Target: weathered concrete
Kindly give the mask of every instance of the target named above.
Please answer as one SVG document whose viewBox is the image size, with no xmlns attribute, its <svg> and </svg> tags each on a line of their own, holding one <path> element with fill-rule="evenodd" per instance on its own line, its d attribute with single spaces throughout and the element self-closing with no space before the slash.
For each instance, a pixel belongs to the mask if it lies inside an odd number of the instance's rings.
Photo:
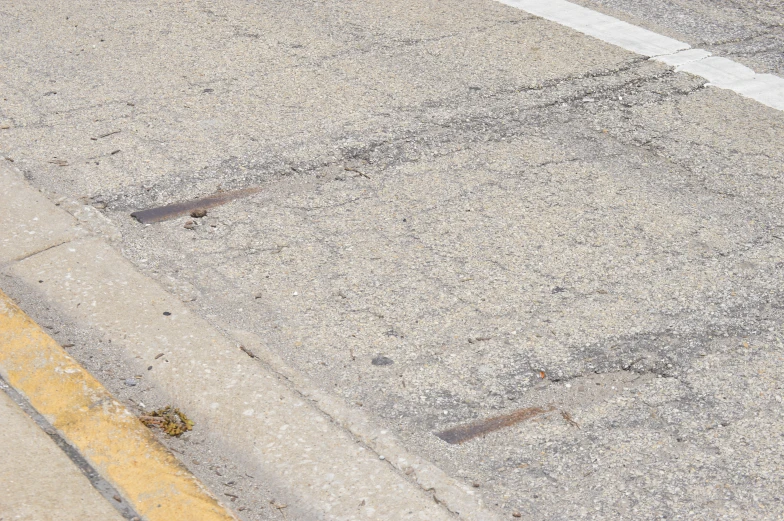
<svg viewBox="0 0 784 521">
<path fill-rule="evenodd" d="M 235 517 L 227 510 L 167 451 L 156 441 L 149 428 L 143 425 L 135 415 L 125 408 L 93 377 L 71 357 L 6 295 L 0 291 L 0 376 L 25 402 L 45 424 L 41 427 L 52 430 L 72 450 L 78 451 L 86 467 L 95 472 L 113 487 L 112 499 L 124 507 L 122 512 L 151 521 L 166 521 L 176 516 L 207 521 L 236 521 Z"/>
<path fill-rule="evenodd" d="M 136 371 L 172 398 L 173 403 L 206 429 L 219 444 L 254 460 L 269 479 L 277 480 L 282 488 L 295 499 L 289 508 L 295 515 L 308 518 L 450 520 L 451 514 L 378 454 L 357 443 L 349 434 L 331 423 L 330 419 L 257 364 L 251 357 L 150 280 L 137 272 L 127 261 L 100 240 L 90 239 L 70 242 L 14 264 L 8 271 L 28 284 L 37 287 L 69 314 L 93 325 L 106 334 L 113 344 L 121 348 Z M 477 497 L 461 514 L 466 519 L 493 519 L 491 512 L 484 512 Z M 400 461 L 395 463 L 416 473 L 420 465 L 415 462 Z M 440 482 L 430 488 L 443 505 L 452 506 L 447 498 L 439 498 Z M 475 494 L 463 488 L 461 497 Z"/>
<path fill-rule="evenodd" d="M 0 165 L 0 219 L 3 229 L 0 245 L 0 264 L 19 259 L 72 239 L 76 236 L 75 229 L 76 220 L 63 210 L 57 208 L 43 195 L 28 184 L 22 177 L 21 173 L 4 165 Z"/>
<path fill-rule="evenodd" d="M 122 521 L 123 517 L 98 493 L 80 470 L 59 448 L 4 392 L 0 389 L 0 452 L 3 456 L 0 466 L 0 519 L 38 521 Z"/>
</svg>

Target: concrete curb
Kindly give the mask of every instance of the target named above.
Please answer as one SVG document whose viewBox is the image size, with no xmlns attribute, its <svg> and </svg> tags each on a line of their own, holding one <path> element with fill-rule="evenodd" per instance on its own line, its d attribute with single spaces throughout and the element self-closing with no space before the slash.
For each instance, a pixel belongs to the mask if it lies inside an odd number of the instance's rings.
<svg viewBox="0 0 784 521">
<path fill-rule="evenodd" d="M 133 415 L 4 294 L 0 290 L 0 375 L 15 389 L 24 395 L 33 407 L 115 487 L 142 518 L 149 521 L 164 521 L 172 519 L 192 519 L 222 521 L 236 520 L 171 453 L 158 443 L 152 433 Z"/>
<path fill-rule="evenodd" d="M 115 488 L 107 483 L 97 484 L 91 469 L 87 470 L 83 464 L 73 460 L 73 451 L 69 453 L 63 450 L 64 441 L 54 439 L 55 430 L 50 425 L 44 426 L 30 415 L 31 408 L 22 406 L 18 400 L 24 400 L 9 386 L 0 379 L 0 452 L 3 456 L 3 462 L 0 466 L 0 519 L 51 521 L 121 521 L 140 517 L 122 499 Z"/>
<path fill-rule="evenodd" d="M 89 231 L 73 231 L 75 219 L 42 197 L 30 198 L 31 188 L 17 178 L 16 189 L 2 191 L 3 207 L 26 204 L 32 214 L 48 212 L 45 220 L 24 217 L 31 230 L 39 223 L 54 229 L 45 245 L 33 242 L 12 256 L 0 257 L 7 273 L 37 290 L 67 316 L 102 331 L 148 381 L 170 397 L 171 401 L 235 452 L 251 458 L 297 500 L 303 516 L 324 519 L 466 519 L 484 521 L 496 519 L 495 514 L 484 506 L 479 495 L 431 464 L 405 451 L 394 437 L 372 425 L 363 415 L 349 408 L 338 399 L 308 387 L 304 379 L 264 350 L 270 372 L 240 350 L 237 344 L 190 311 L 182 302 L 141 273 L 102 239 L 89 237 Z M 254 347 L 262 343 L 238 333 Z M 12 241 L 2 234 L 0 241 Z M 7 218 L 0 209 L 0 218 Z"/>
<path fill-rule="evenodd" d="M 435 499 L 454 513 L 459 513 L 461 519 L 467 519 L 479 521 L 491 521 L 497 519 L 496 515 L 484 507 L 477 493 L 462 483 L 450 477 L 435 465 L 405 450 L 400 441 L 395 435 L 373 424 L 366 414 L 348 406 L 342 399 L 324 392 L 311 385 L 305 377 L 286 364 L 279 356 L 269 349 L 257 335 L 243 330 L 232 330 L 229 334 L 248 349 L 273 371 L 290 381 L 295 389 L 305 397 L 313 401 L 316 406 L 342 427 L 377 453 L 384 456 L 387 461 L 397 469 L 409 476 L 426 491 L 432 492 Z"/>
</svg>

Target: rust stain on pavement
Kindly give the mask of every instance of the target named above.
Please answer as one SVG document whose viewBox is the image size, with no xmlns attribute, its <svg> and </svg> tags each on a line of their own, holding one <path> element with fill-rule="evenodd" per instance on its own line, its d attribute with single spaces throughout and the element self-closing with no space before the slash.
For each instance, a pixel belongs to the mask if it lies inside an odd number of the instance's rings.
<svg viewBox="0 0 784 521">
<path fill-rule="evenodd" d="M 207 197 L 142 210 L 131 213 L 131 216 L 143 224 L 147 224 L 165 221 L 201 210 L 205 211 L 212 208 L 225 204 L 234 200 L 252 195 L 261 191 L 261 187 L 253 187 L 238 190 L 226 191 L 221 191 Z"/>
<path fill-rule="evenodd" d="M 439 432 L 435 433 L 436 436 L 450 444 L 458 444 L 472 439 L 516 424 L 542 414 L 555 410 L 554 406 L 550 406 L 546 408 L 532 407 L 517 410 L 508 414 L 492 417 L 468 424 L 458 426 Z"/>
</svg>

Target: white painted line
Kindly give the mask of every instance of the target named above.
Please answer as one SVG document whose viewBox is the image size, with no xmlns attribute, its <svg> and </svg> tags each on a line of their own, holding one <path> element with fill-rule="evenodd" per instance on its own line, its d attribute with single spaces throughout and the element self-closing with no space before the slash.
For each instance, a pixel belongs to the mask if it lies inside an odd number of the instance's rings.
<svg viewBox="0 0 784 521">
<path fill-rule="evenodd" d="M 681 70 L 702 76 L 714 85 L 726 88 L 736 83 L 746 81 L 754 80 L 756 75 L 753 70 L 743 65 L 726 58 L 712 56 L 703 60 L 689 63 L 676 67 L 676 70 Z"/>
<path fill-rule="evenodd" d="M 563 0 L 499 0 L 500 2 L 566 26 L 638 54 L 650 57 L 674 53 L 678 51 L 690 48 L 689 44 L 644 29 L 592 10 Z"/>
<path fill-rule="evenodd" d="M 502 3 L 576 30 L 582 33 L 674 67 L 676 71 L 682 71 L 708 79 L 708 85 L 733 91 L 770 107 L 784 111 L 784 78 L 769 74 L 757 74 L 753 70 L 730 59 L 712 56 L 710 52 L 702 49 L 693 49 L 686 43 L 664 36 L 592 10 L 563 0 L 497 0 Z"/>
<path fill-rule="evenodd" d="M 784 78 L 768 74 L 757 74 L 752 70 L 729 59 L 718 57 L 711 57 L 706 59 L 685 64 L 676 68 L 676 70 L 687 72 L 706 78 L 711 86 L 732 90 L 740 94 L 780 110 L 784 110 Z"/>
</svg>

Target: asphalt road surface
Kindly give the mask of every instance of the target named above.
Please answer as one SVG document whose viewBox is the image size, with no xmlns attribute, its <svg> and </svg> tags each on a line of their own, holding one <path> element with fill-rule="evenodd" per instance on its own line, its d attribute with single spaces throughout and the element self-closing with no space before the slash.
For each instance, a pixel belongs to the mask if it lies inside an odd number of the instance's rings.
<svg viewBox="0 0 784 521">
<path fill-rule="evenodd" d="M 784 113 L 690 75 L 498 2 L 474 0 L 139 2 L 16 2 L 0 7 L 0 153 L 35 186 L 112 242 L 127 259 L 223 332 L 258 338 L 290 368 L 401 438 L 405 447 L 476 490 L 500 518 L 563 519 L 780 519 L 784 513 Z M 580 4 L 735 60 L 760 73 L 784 74 L 784 3 L 778 0 L 703 2 L 596 0 Z M 103 334 L 76 322 L 58 334 L 94 340 L 75 355 L 123 399 L 152 403 L 157 390 L 124 384 L 133 374 L 122 354 L 98 347 Z M 233 200 L 208 209 L 204 217 L 185 215 L 150 224 L 138 223 L 132 212 L 247 188 Z M 7 291 L 29 301 L 41 320 L 53 317 L 35 288 L 4 282 Z M 280 515 L 269 509 L 236 512 L 247 520 Z M 443 431 L 468 425 L 462 432 L 463 443 L 449 443 Z M 488 419 L 504 415 L 498 430 L 484 432 Z M 220 454 L 228 466 L 240 464 L 243 454 Z"/>
<path fill-rule="evenodd" d="M 704 48 L 716 55 L 732 58 L 760 73 L 784 74 L 784 6 L 780 0 L 724 1 L 706 1 L 684 2 L 673 0 L 648 0 L 640 1 L 618 0 L 592 0 L 576 2 L 582 5 L 622 19 L 629 22 L 689 43 L 694 47 Z"/>
</svg>

